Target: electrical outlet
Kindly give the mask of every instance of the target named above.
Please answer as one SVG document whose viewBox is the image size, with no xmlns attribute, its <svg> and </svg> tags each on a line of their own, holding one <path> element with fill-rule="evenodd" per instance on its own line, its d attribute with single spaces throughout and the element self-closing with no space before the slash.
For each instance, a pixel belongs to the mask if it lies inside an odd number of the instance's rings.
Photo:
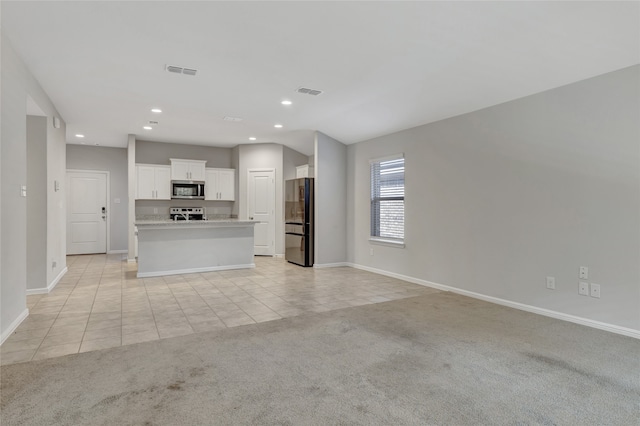
<svg viewBox="0 0 640 426">
<path fill-rule="evenodd" d="M 52 260 L 52 268 L 56 268 L 57 264 L 58 263 L 54 260 Z"/>
<path fill-rule="evenodd" d="M 584 266 L 580 266 L 579 271 L 579 278 L 582 279 L 588 279 L 588 267 Z"/>
<path fill-rule="evenodd" d="M 158 209 L 156 208 L 154 208 L 153 211 L 154 214 L 158 214 Z"/>
<path fill-rule="evenodd" d="M 582 295 L 588 296 L 589 294 L 589 283 L 585 282 L 579 282 L 579 294 Z"/>
<path fill-rule="evenodd" d="M 555 277 L 546 276 L 546 287 L 549 289 L 555 289 Z"/>
<path fill-rule="evenodd" d="M 600 298 L 600 286 L 599 284 L 591 283 L 590 286 L 590 296 L 596 298 Z"/>
<path fill-rule="evenodd" d="M 370 248 L 370 255 L 373 256 L 374 254 L 374 249 L 372 248 Z"/>
</svg>

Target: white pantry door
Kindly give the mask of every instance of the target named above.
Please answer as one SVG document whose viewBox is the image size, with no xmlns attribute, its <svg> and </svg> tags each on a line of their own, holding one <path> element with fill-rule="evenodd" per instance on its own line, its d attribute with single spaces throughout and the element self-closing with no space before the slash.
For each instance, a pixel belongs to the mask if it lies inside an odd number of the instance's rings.
<svg viewBox="0 0 640 426">
<path fill-rule="evenodd" d="M 81 254 L 106 253 L 107 205 L 107 173 L 103 172 L 67 171 L 67 254 Z"/>
<path fill-rule="evenodd" d="M 254 226 L 254 255 L 275 255 L 275 171 L 272 169 L 265 170 L 248 170 L 248 216 L 250 220 L 261 221 Z"/>
</svg>

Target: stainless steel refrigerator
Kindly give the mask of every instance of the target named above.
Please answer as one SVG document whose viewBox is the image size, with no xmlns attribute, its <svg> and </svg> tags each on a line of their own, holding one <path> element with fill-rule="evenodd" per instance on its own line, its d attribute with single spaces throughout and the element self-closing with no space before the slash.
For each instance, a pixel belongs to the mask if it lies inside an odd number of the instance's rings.
<svg viewBox="0 0 640 426">
<path fill-rule="evenodd" d="M 285 181 L 285 256 L 286 260 L 292 263 L 307 267 L 313 266 L 314 260 L 314 178 L 299 178 Z"/>
</svg>

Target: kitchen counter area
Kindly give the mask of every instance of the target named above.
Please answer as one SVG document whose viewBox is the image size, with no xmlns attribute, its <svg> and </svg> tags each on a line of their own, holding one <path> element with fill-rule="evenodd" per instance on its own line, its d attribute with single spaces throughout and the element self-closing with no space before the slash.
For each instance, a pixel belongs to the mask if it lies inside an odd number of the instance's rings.
<svg viewBox="0 0 640 426">
<path fill-rule="evenodd" d="M 247 268 L 254 268 L 254 226 L 256 222 L 230 218 L 226 219 L 200 220 L 176 220 L 162 219 L 138 220 L 134 223 L 137 228 L 138 246 L 138 277 L 148 277 Z"/>
</svg>

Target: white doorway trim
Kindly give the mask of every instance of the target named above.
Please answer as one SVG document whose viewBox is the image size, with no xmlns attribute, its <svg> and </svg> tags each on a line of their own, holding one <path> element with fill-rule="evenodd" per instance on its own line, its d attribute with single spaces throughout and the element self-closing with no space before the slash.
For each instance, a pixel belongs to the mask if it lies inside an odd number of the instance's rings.
<svg viewBox="0 0 640 426">
<path fill-rule="evenodd" d="M 100 174 L 104 174 L 106 177 L 106 205 L 107 209 L 106 226 L 106 254 L 110 254 L 110 225 L 111 219 L 110 186 L 110 172 L 105 170 L 95 170 L 73 169 L 66 169 L 66 180 L 68 183 L 68 177 L 69 173 L 81 173 Z M 68 213 L 68 207 L 65 203 L 65 209 Z M 65 202 L 66 204 L 68 201 L 68 193 Z"/>
<path fill-rule="evenodd" d="M 275 168 L 249 168 L 247 172 L 246 203 L 247 201 L 247 219 L 250 215 L 250 204 L 251 206 L 250 197 L 251 193 L 249 189 L 253 173 L 272 173 L 273 178 L 272 187 L 272 196 L 271 203 L 273 223 L 271 225 L 270 239 L 272 243 L 270 249 L 270 253 L 260 254 L 266 256 L 276 256 L 276 228 L 277 230 L 276 222 L 277 218 L 276 213 L 277 189 L 276 187 L 277 177 L 277 172 Z"/>
</svg>

